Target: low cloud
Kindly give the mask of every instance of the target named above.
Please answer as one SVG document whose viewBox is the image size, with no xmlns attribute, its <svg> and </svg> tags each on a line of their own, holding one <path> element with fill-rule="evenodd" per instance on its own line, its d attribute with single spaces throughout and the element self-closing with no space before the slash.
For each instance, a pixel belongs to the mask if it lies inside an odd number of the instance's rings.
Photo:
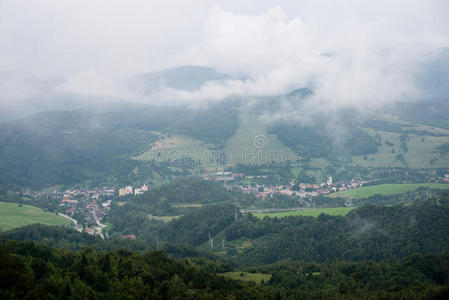
<svg viewBox="0 0 449 300">
<path fill-rule="evenodd" d="M 449 43 L 446 36 L 433 34 L 423 31 L 410 36 L 408 31 L 392 27 L 391 23 L 375 19 L 370 22 L 354 22 L 352 27 L 345 26 L 345 31 L 337 23 L 323 32 L 318 20 L 295 17 L 290 20 L 284 10 L 279 7 L 275 7 L 259 15 L 238 14 L 214 7 L 205 24 L 205 37 L 202 43 L 189 49 L 178 56 L 178 61 L 213 66 L 219 71 L 234 74 L 248 76 L 246 80 L 207 84 L 197 92 L 179 92 L 176 97 L 191 101 L 203 99 L 220 99 L 230 95 L 252 96 L 273 95 L 285 93 L 297 88 L 308 87 L 314 90 L 314 95 L 306 105 L 332 109 L 343 107 L 366 108 L 378 108 L 395 101 L 416 98 L 421 94 L 415 82 L 417 67 L 428 51 Z"/>
<path fill-rule="evenodd" d="M 157 104 L 182 104 L 201 105 L 233 96 L 252 98 L 262 96 L 283 94 L 298 88 L 309 87 L 315 92 L 301 108 L 289 107 L 291 111 L 318 108 L 324 110 L 349 107 L 364 109 L 378 108 L 395 101 L 419 97 L 422 92 L 417 88 L 415 80 L 419 65 L 427 53 L 437 48 L 449 45 L 448 6 L 446 1 L 432 0 L 423 5 L 420 1 L 368 1 L 362 5 L 357 1 L 343 1 L 337 6 L 334 1 L 262 1 L 256 4 L 245 1 L 226 1 L 198 0 L 191 2 L 172 0 L 166 2 L 133 0 L 125 2 L 112 0 L 84 1 L 43 1 L 5 0 L 0 5 L 0 33 L 4 38 L 0 43 L 0 68 L 7 78 L 1 86 L 5 92 L 0 98 L 0 105 L 13 105 L 15 99 L 32 99 L 36 92 L 34 85 L 23 84 L 23 78 L 64 78 L 62 82 L 38 88 L 40 98 L 60 93 L 87 95 L 114 101 L 130 101 Z M 149 95 L 130 89 L 124 82 L 134 75 L 181 65 L 200 65 L 214 68 L 219 72 L 231 75 L 231 79 L 206 82 L 199 90 L 189 91 L 168 87 Z"/>
</svg>

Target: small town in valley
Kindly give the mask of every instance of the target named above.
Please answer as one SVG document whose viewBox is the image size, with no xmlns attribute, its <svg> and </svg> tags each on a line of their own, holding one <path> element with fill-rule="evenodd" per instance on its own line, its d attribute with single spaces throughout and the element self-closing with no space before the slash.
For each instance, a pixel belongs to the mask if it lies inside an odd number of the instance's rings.
<svg viewBox="0 0 449 300">
<path fill-rule="evenodd" d="M 51 200 L 55 207 L 55 212 L 62 216 L 71 220 L 78 231 L 100 236 L 102 238 L 107 238 L 108 236 L 104 229 L 107 226 L 101 222 L 110 210 L 112 202 L 123 197 L 124 200 L 117 201 L 118 205 L 123 205 L 126 201 L 126 197 L 131 197 L 141 195 L 151 189 L 151 186 L 144 184 L 136 188 L 130 185 L 117 188 L 74 189 L 62 191 L 26 192 L 23 195 L 35 198 L 46 198 Z M 291 181 L 286 185 L 259 184 L 255 182 L 260 179 L 265 180 L 267 176 L 262 175 L 258 176 L 249 176 L 242 173 L 224 172 L 217 172 L 204 178 L 204 180 L 216 182 L 222 184 L 229 189 L 247 194 L 251 194 L 258 198 L 268 199 L 277 195 L 283 195 L 296 198 L 298 199 L 298 204 L 303 203 L 305 199 L 312 199 L 313 197 L 322 196 L 337 192 L 344 191 L 372 184 L 377 180 L 353 179 L 346 181 L 336 181 L 330 176 L 326 181 L 321 183 L 310 183 Z M 449 173 L 442 177 L 434 178 L 430 178 L 428 182 L 441 183 L 449 183 Z M 133 234 L 120 236 L 121 239 L 134 239 L 136 238 Z"/>
</svg>

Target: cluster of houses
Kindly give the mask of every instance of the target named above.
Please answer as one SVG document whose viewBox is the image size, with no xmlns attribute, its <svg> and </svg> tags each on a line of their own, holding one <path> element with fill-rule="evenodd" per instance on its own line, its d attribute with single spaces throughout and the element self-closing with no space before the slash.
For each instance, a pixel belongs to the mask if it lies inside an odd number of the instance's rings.
<svg viewBox="0 0 449 300">
<path fill-rule="evenodd" d="M 90 234 L 97 234 L 102 236 L 102 229 L 104 225 L 100 223 L 111 206 L 111 198 L 116 195 L 116 190 L 107 188 L 99 189 L 85 190 L 74 189 L 61 192 L 57 191 L 45 192 L 26 192 L 23 194 L 35 197 L 50 197 L 59 201 L 60 211 L 64 212 L 66 216 L 76 218 L 84 224 L 86 232 Z M 260 198 L 272 197 L 277 194 L 300 197 L 301 198 L 314 197 L 340 191 L 348 190 L 366 185 L 369 181 L 360 179 L 353 179 L 348 182 L 334 182 L 332 177 L 329 177 L 327 181 L 320 184 L 312 183 L 307 183 L 291 181 L 286 185 L 281 185 L 251 184 L 245 185 L 236 180 L 242 178 L 249 179 L 268 178 L 264 175 L 258 176 L 246 176 L 242 173 L 224 172 L 219 172 L 215 174 L 207 177 L 204 180 L 223 182 L 227 185 L 231 182 L 234 189 L 241 192 L 254 194 Z M 133 195 L 139 195 L 149 190 L 148 186 L 145 184 L 139 187 L 128 186 L 118 189 L 118 196 Z M 432 182 L 449 183 L 449 174 L 435 178 L 432 178 Z M 122 235 L 121 239 L 135 239 L 135 235 Z M 82 230 L 78 223 L 77 229 Z M 72 219 L 76 225 L 76 220 Z"/>
<path fill-rule="evenodd" d="M 101 220 L 105 214 L 104 209 L 108 209 L 111 203 L 111 200 L 108 200 L 103 203 L 102 204 L 103 209 L 97 207 L 97 200 L 105 198 L 112 197 L 115 193 L 115 189 L 96 189 L 92 190 L 67 190 L 57 196 L 61 197 L 61 200 L 59 206 L 66 208 L 65 211 L 69 216 L 73 216 L 80 203 L 84 206 L 80 208 L 89 210 L 95 207 L 97 211 L 97 215 Z"/>
<path fill-rule="evenodd" d="M 67 217 L 71 218 L 79 231 L 83 231 L 93 235 L 99 235 L 103 237 L 102 230 L 104 226 L 101 221 L 110 209 L 113 196 L 117 195 L 117 190 L 106 188 L 98 188 L 94 189 L 88 190 L 79 189 L 67 190 L 62 192 L 58 191 L 46 192 L 28 192 L 27 195 L 35 197 L 50 197 L 58 201 L 59 211 Z M 120 188 L 118 191 L 119 196 L 130 195 L 138 195 L 150 189 L 145 184 L 138 188 L 134 188 L 133 186 L 128 186 L 124 188 Z M 132 237 L 126 236 L 127 239 L 133 239 Z"/>
<path fill-rule="evenodd" d="M 76 218 L 85 226 L 84 231 L 93 235 L 99 235 L 103 238 L 102 229 L 105 226 L 99 222 L 104 218 L 106 213 L 110 208 L 112 202 L 109 198 L 115 195 L 115 189 L 109 189 L 77 190 L 67 190 L 61 193 L 59 192 L 53 192 L 51 196 L 61 199 L 58 207 L 62 208 L 67 217 Z M 76 220 L 72 219 L 76 225 L 77 229 L 81 232 L 82 228 Z"/>
<path fill-rule="evenodd" d="M 369 181 L 358 179 L 359 180 L 354 179 L 349 182 L 334 182 L 332 177 L 329 177 L 327 181 L 320 184 L 306 183 L 302 183 L 296 184 L 293 180 L 287 185 L 267 185 L 263 184 L 249 185 L 241 185 L 237 184 L 233 186 L 237 191 L 254 194 L 260 198 L 265 198 L 268 196 L 272 196 L 276 194 L 281 194 L 291 196 L 297 196 L 302 198 L 307 197 L 313 197 L 339 191 L 343 191 L 365 185 Z M 246 176 L 242 173 L 224 172 L 217 172 L 216 174 L 207 176 L 204 179 L 208 181 L 221 182 L 228 183 L 233 181 L 238 178 L 252 179 L 267 178 L 267 175 L 251 176 Z"/>
<path fill-rule="evenodd" d="M 235 187 L 239 192 L 255 194 L 258 198 L 264 198 L 278 194 L 301 197 L 301 198 L 308 197 L 314 197 L 331 193 L 332 192 L 343 191 L 359 187 L 365 185 L 369 182 L 365 180 L 358 180 L 354 179 L 347 183 L 345 182 L 334 182 L 331 176 L 327 181 L 320 184 L 304 183 L 299 183 L 297 186 L 293 180 L 287 185 L 238 185 Z"/>
<path fill-rule="evenodd" d="M 449 174 L 445 174 L 443 180 L 444 183 L 449 183 Z"/>
<path fill-rule="evenodd" d="M 132 186 L 127 186 L 118 190 L 118 194 L 119 196 L 132 195 L 139 195 L 149 190 L 148 186 L 144 184 L 139 188 L 135 188 Z"/>
</svg>

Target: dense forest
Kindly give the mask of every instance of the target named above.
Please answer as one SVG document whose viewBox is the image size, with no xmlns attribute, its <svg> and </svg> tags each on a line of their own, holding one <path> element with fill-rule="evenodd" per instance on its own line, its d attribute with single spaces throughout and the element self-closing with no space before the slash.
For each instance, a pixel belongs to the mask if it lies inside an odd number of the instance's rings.
<svg viewBox="0 0 449 300">
<path fill-rule="evenodd" d="M 347 299 L 365 299 L 369 298 L 386 299 L 446 299 L 449 294 L 449 254 L 431 255 L 416 254 L 390 263 L 386 262 L 376 263 L 370 261 L 350 262 L 337 261 L 322 264 L 286 261 L 271 265 L 254 267 L 247 272 L 259 272 L 271 275 L 269 280 L 260 284 L 242 282 L 226 278 L 220 273 L 235 269 L 229 265 L 205 259 L 185 258 L 181 260 L 172 259 L 161 251 L 154 251 L 139 253 L 123 249 L 108 251 L 96 251 L 90 248 L 79 251 L 59 249 L 40 244 L 3 239 L 0 243 L 0 298 L 5 299 L 320 299 L 324 298 Z"/>
<path fill-rule="evenodd" d="M 279 122 L 269 127 L 269 132 L 277 135 L 282 142 L 284 144 L 295 150 L 305 157 L 322 157 L 331 159 L 335 155 L 343 154 L 360 155 L 372 154 L 377 152 L 377 146 L 376 139 L 364 131 L 356 128 L 352 125 L 342 126 L 342 128 L 336 128 L 330 129 L 325 127 L 325 122 L 319 123 L 316 125 L 304 125 L 292 123 Z"/>
<path fill-rule="evenodd" d="M 321 262 L 339 259 L 354 261 L 368 259 L 376 261 L 398 259 L 414 253 L 438 253 L 449 248 L 449 194 L 434 194 L 433 198 L 425 200 L 428 190 L 421 190 L 402 196 L 396 196 L 389 200 L 389 204 L 399 203 L 392 206 L 382 206 L 371 204 L 377 201 L 386 202 L 385 197 L 375 196 L 360 202 L 361 207 L 352 211 L 346 216 L 331 216 L 323 214 L 316 218 L 303 216 L 259 219 L 250 214 L 241 215 L 233 198 L 223 198 L 220 204 L 213 204 L 190 208 L 184 211 L 183 215 L 169 222 L 157 220 L 147 217 L 152 211 L 152 199 L 156 194 L 149 194 L 129 202 L 111 214 L 108 220 L 112 225 L 110 234 L 136 234 L 139 239 L 151 242 L 157 241 L 186 244 L 192 246 L 203 246 L 208 240 L 209 233 L 220 242 L 223 237 L 227 242 L 225 256 L 239 263 L 252 265 L 273 263 L 288 258 L 297 260 Z M 171 203 L 185 203 L 180 200 L 180 192 L 170 197 L 162 197 L 167 205 Z M 197 202 L 193 202 L 190 198 L 188 203 L 208 203 L 206 199 L 197 198 Z M 246 241 L 252 241 L 244 247 L 240 247 Z M 208 183 L 212 189 L 215 184 Z M 130 211 L 125 210 L 129 204 Z"/>
<path fill-rule="evenodd" d="M 125 250 L 102 252 L 95 252 L 91 249 L 76 252 L 53 249 L 43 245 L 36 245 L 30 242 L 25 243 L 9 241 L 1 242 L 0 251 L 0 298 L 5 299 L 28 299 L 32 298 L 49 299 L 204 299 L 233 297 L 234 298 L 258 298 L 266 296 L 274 297 L 272 292 L 265 288 L 249 286 L 205 271 L 188 260 L 176 261 L 168 257 L 162 252 L 158 251 L 139 254 Z"/>
<path fill-rule="evenodd" d="M 262 220 L 249 215 L 232 224 L 225 231 L 227 240 L 247 238 L 253 240 L 252 246 L 233 254 L 236 259 L 249 264 L 271 263 L 288 258 L 298 260 L 322 262 L 337 259 L 356 261 L 366 259 L 377 261 L 400 258 L 415 253 L 437 253 L 449 249 L 449 194 L 424 201 L 406 205 L 386 206 L 368 205 L 352 211 L 344 217 L 338 216 L 321 215 L 317 218 L 305 217 L 266 218 Z"/>
<path fill-rule="evenodd" d="M 242 216 L 231 202 L 215 204 L 206 197 L 200 200 L 208 204 L 189 210 L 182 216 L 169 222 L 157 222 L 146 232 L 141 232 L 135 241 L 112 238 L 105 240 L 68 228 L 35 224 L 1 233 L 0 260 L 1 298 L 102 298 L 115 299 L 127 297 L 141 299 L 191 298 L 272 299 L 372 298 L 395 299 L 445 299 L 449 293 L 449 255 L 446 251 L 449 247 L 449 193 L 442 193 L 425 200 L 417 194 L 414 202 L 392 206 L 366 205 L 352 211 L 346 217 L 323 215 L 316 217 L 257 218 L 249 214 Z M 239 272 L 251 274 L 268 274 L 270 279 L 259 284 L 241 282 L 224 278 L 226 272 Z M 220 246 L 207 250 L 208 233 L 219 243 L 224 236 L 227 242 L 225 250 Z M 169 201 L 180 202 L 179 197 Z M 163 192 L 156 190 L 153 196 Z M 185 196 L 187 203 L 192 199 Z"/>
<path fill-rule="evenodd" d="M 39 224 L 32 224 L 0 233 L 0 239 L 11 240 L 29 241 L 42 244 L 49 247 L 60 248 L 74 250 L 81 250 L 90 247 L 98 251 L 109 251 L 121 249 L 143 253 L 147 251 L 162 250 L 167 254 L 174 258 L 197 257 L 203 257 L 213 259 L 219 259 L 215 253 L 202 249 L 197 248 L 184 244 L 178 244 L 166 242 L 162 242 L 158 245 L 157 243 L 142 241 L 141 239 L 135 240 L 127 240 L 116 238 L 106 239 L 102 239 L 98 236 L 93 236 L 86 233 L 81 233 L 72 228 L 57 226 L 51 226 Z"/>
<path fill-rule="evenodd" d="M 349 299 L 444 299 L 449 296 L 448 278 L 449 274 L 449 252 L 439 255 L 425 255 L 417 254 L 392 262 L 384 262 L 378 263 L 370 261 L 348 262 L 336 260 L 332 262 L 319 264 L 315 263 L 307 263 L 288 260 L 271 265 L 255 267 L 248 269 L 252 272 L 259 272 L 268 273 L 272 275 L 267 285 L 286 291 L 286 294 L 297 299 L 338 299 L 342 298 Z"/>
<path fill-rule="evenodd" d="M 246 206 L 252 204 L 255 200 L 254 196 L 228 190 L 220 184 L 208 181 L 198 178 L 188 178 L 174 181 L 174 182 L 157 187 L 144 194 L 129 198 L 125 205 L 121 206 L 113 202 L 112 210 L 107 217 L 107 221 L 112 224 L 111 233 L 116 232 L 139 235 L 144 234 L 147 236 L 161 226 L 161 222 L 150 218 L 149 215 L 155 216 L 180 215 L 191 211 L 190 206 L 199 206 L 207 204 L 220 203 L 221 206 L 228 204 L 239 204 L 239 206 Z M 218 211 L 220 206 L 214 206 Z"/>
</svg>

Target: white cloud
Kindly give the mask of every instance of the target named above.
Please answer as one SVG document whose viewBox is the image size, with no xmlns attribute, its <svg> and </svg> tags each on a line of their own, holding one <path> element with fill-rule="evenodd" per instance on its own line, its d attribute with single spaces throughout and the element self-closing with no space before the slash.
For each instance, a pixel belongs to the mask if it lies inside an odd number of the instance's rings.
<svg viewBox="0 0 449 300">
<path fill-rule="evenodd" d="M 250 80 L 237 82 L 233 81 L 223 85 L 215 84 L 206 85 L 199 91 L 191 93 L 178 93 L 178 98 L 192 99 L 210 99 L 233 95 L 241 95 L 248 96 L 270 94 L 277 94 L 301 87 L 312 86 L 316 92 L 311 105 L 319 104 L 330 108 L 343 106 L 364 107 L 377 107 L 403 98 L 416 96 L 418 92 L 414 86 L 413 78 L 415 65 L 427 51 L 448 44 L 448 37 L 442 34 L 430 33 L 426 30 L 411 35 L 408 28 L 395 27 L 396 22 L 383 18 L 371 18 L 367 21 L 361 21 L 357 18 L 345 20 L 342 25 L 338 23 L 328 25 L 324 31 L 318 17 L 306 19 L 298 17 L 288 18 L 286 12 L 279 7 L 274 7 L 258 15 L 230 12 L 216 6 L 211 11 L 205 25 L 205 36 L 203 41 L 179 55 L 177 61 L 181 64 L 200 64 L 213 66 L 223 72 L 249 75 Z"/>
<path fill-rule="evenodd" d="M 447 1 L 442 0 L 358 1 L 354 0 L 334 1 L 329 0 L 311 1 L 263 0 L 259 1 L 181 0 L 152 1 L 136 0 L 121 1 L 117 0 L 45 0 L 39 1 L 5 0 L 0 2 L 0 71 L 11 78 L 63 76 L 68 81 L 55 87 L 59 90 L 105 97 L 144 101 L 169 101 L 179 103 L 202 103 L 234 95 L 251 96 L 279 94 L 295 88 L 313 85 L 315 94 L 311 107 L 318 104 L 328 107 L 342 106 L 375 107 L 416 93 L 412 80 L 415 63 L 424 53 L 437 47 L 449 45 L 449 11 Z M 183 64 L 211 66 L 219 71 L 247 78 L 243 80 L 231 80 L 224 83 L 210 82 L 195 92 L 165 90 L 148 98 L 120 88 L 120 81 L 134 74 Z M 12 101 L 16 85 L 10 85 L 8 97 L 0 96 L 0 103 Z M 26 85 L 16 95 L 24 97 Z"/>
</svg>

